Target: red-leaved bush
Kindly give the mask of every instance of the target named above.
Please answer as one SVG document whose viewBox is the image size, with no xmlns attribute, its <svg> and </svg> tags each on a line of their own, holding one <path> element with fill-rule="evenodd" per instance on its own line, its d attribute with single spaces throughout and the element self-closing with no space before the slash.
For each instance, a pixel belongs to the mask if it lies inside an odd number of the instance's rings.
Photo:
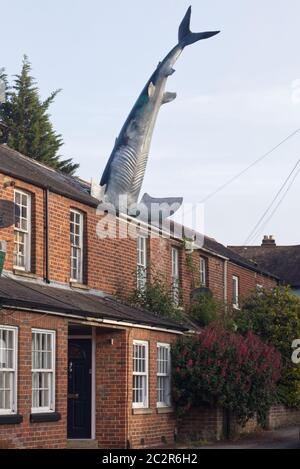
<svg viewBox="0 0 300 469">
<path fill-rule="evenodd" d="M 216 323 L 204 328 L 198 336 L 181 338 L 172 348 L 173 379 L 173 399 L 179 414 L 185 413 L 190 407 L 206 403 L 224 408 L 233 412 L 242 425 L 257 412 L 259 421 L 263 421 L 268 410 L 272 404 L 276 402 L 276 384 L 280 377 L 281 369 L 281 355 L 274 347 L 267 345 L 250 331 L 245 337 L 229 331 Z"/>
</svg>

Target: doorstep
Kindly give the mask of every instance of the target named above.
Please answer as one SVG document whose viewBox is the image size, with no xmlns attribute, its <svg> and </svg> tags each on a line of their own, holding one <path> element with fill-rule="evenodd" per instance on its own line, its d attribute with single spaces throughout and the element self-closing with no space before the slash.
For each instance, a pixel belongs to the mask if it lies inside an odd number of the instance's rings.
<svg viewBox="0 0 300 469">
<path fill-rule="evenodd" d="M 68 439 L 67 442 L 67 449 L 98 449 L 98 441 L 93 439 Z"/>
</svg>

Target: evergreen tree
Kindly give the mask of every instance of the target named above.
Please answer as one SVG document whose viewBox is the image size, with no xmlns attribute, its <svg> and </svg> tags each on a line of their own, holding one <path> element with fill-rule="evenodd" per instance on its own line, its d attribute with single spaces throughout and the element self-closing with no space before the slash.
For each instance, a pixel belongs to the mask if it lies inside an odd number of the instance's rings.
<svg viewBox="0 0 300 469">
<path fill-rule="evenodd" d="M 58 153 L 63 143 L 62 136 L 54 131 L 48 112 L 49 107 L 54 101 L 60 90 L 55 91 L 44 101 L 40 100 L 39 90 L 34 79 L 31 75 L 31 65 L 26 56 L 24 56 L 21 73 L 16 76 L 12 87 L 9 87 L 7 76 L 3 71 L 0 75 L 0 78 L 5 85 L 6 89 L 5 94 L 5 102 L 0 103 L 0 119 L 8 128 L 8 137 L 7 141 L 8 145 L 23 154 L 63 172 L 72 176 L 79 166 L 73 163 L 71 158 L 63 160 Z M 0 144 L 3 143 L 3 135 L 1 140 L 1 133 L 0 135 Z"/>
</svg>

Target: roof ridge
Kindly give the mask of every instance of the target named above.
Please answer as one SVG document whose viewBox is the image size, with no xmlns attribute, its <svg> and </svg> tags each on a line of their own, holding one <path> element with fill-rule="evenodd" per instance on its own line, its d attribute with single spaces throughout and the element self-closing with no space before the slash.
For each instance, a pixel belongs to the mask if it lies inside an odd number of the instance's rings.
<svg viewBox="0 0 300 469">
<path fill-rule="evenodd" d="M 13 153 L 15 153 L 22 158 L 31 163 L 41 167 L 51 172 L 56 173 L 70 179 L 77 180 L 90 186 L 90 183 L 79 176 L 74 176 L 64 173 L 60 170 L 52 167 L 35 159 L 24 154 L 13 148 L 12 148 L 6 144 L 0 144 L 0 146 Z"/>
</svg>

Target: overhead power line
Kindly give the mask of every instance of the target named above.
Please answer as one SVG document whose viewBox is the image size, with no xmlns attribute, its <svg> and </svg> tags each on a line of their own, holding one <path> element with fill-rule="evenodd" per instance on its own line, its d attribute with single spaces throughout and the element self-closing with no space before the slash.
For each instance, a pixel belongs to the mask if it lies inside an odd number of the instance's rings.
<svg viewBox="0 0 300 469">
<path fill-rule="evenodd" d="M 204 203 L 205 202 L 224 189 L 236 180 L 250 169 L 263 160 L 271 154 L 281 146 L 293 137 L 299 132 L 300 132 L 300 127 L 299 127 L 276 145 L 268 151 L 262 155 L 249 165 L 245 168 L 216 189 L 201 200 L 200 203 Z"/>
<path fill-rule="evenodd" d="M 253 242 L 258 235 L 264 228 L 274 215 L 285 198 L 287 194 L 291 188 L 298 175 L 300 171 L 300 160 L 299 158 L 292 170 L 284 181 L 277 193 L 275 195 L 271 202 L 258 221 L 254 227 L 243 244 L 248 245 L 252 240 Z M 282 196 L 267 219 L 265 218 L 269 213 L 272 208 L 286 187 L 286 189 Z"/>
</svg>

